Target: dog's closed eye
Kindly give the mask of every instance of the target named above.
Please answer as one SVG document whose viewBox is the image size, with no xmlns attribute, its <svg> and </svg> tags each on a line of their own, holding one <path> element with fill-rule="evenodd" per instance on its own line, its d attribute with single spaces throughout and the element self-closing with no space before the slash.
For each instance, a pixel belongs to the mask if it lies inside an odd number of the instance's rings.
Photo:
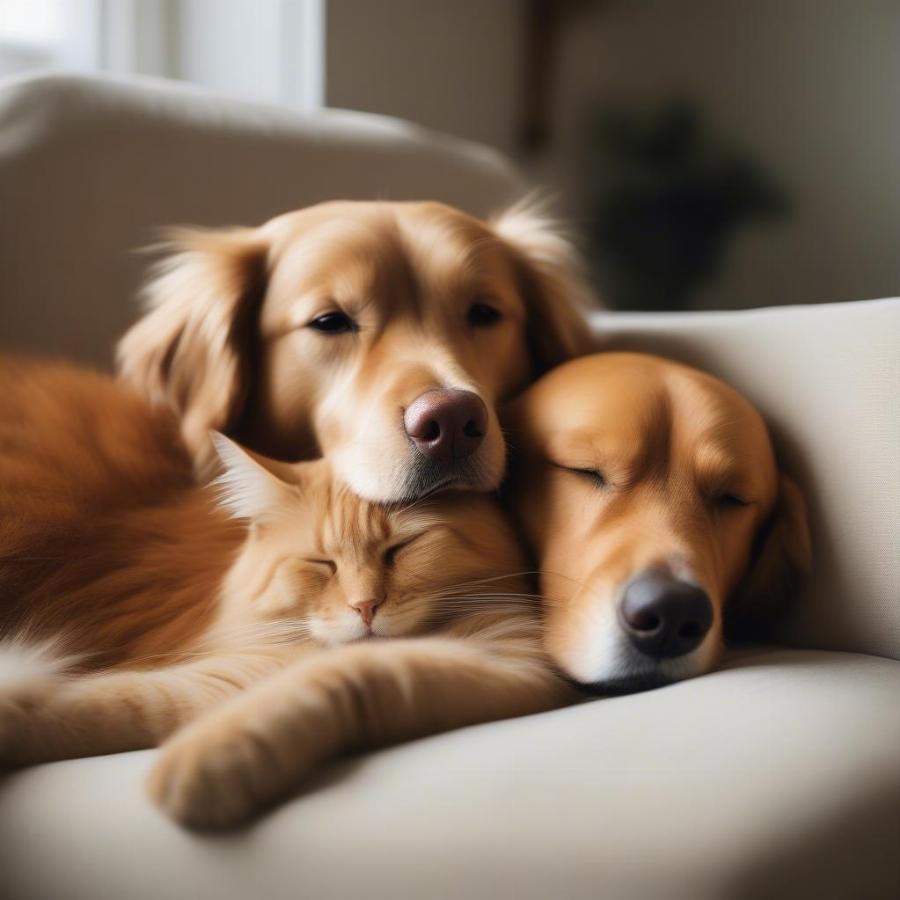
<svg viewBox="0 0 900 900">
<path fill-rule="evenodd" d="M 597 488 L 605 489 L 609 487 L 610 483 L 603 473 L 597 469 L 591 468 L 572 467 L 559 464 L 554 464 L 559 468 L 576 475 L 581 478 L 587 481 Z"/>
<path fill-rule="evenodd" d="M 736 493 L 726 492 L 714 497 L 713 502 L 718 508 L 741 508 L 753 505 L 751 501 Z"/>
</svg>

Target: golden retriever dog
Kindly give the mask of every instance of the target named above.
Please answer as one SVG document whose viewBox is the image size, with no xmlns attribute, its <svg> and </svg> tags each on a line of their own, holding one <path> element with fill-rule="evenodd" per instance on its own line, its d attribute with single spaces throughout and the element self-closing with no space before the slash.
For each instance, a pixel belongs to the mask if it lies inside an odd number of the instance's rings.
<svg viewBox="0 0 900 900">
<path fill-rule="evenodd" d="M 758 603 L 777 604 L 809 563 L 810 549 L 803 499 L 795 483 L 779 470 L 764 420 L 745 398 L 709 374 L 659 358 L 633 353 L 603 353 L 571 361 L 548 373 L 510 407 L 511 445 L 516 451 L 510 495 L 539 562 L 545 607 L 545 644 L 556 663 L 571 680 L 605 693 L 637 690 L 702 674 L 714 666 L 721 654 L 725 617 L 759 610 Z"/>
<path fill-rule="evenodd" d="M 118 354 L 120 371 L 146 398 L 173 409 L 201 473 L 216 464 L 208 433 L 216 429 L 269 456 L 290 460 L 328 455 L 339 477 L 360 496 L 373 501 L 408 501 L 444 487 L 495 490 L 504 474 L 505 448 L 495 408 L 545 370 L 587 349 L 588 334 L 582 312 L 587 296 L 568 243 L 534 210 L 520 204 L 488 223 L 436 202 L 330 202 L 274 218 L 260 227 L 223 230 L 180 229 L 171 233 L 168 256 L 147 288 L 148 312 L 122 339 Z"/>
</svg>

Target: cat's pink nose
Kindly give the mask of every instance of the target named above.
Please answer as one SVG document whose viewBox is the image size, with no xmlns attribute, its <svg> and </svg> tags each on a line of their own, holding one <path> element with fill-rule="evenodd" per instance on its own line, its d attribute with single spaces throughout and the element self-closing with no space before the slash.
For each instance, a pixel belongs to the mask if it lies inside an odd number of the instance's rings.
<svg viewBox="0 0 900 900">
<path fill-rule="evenodd" d="M 371 626 L 377 608 L 382 601 L 375 599 L 368 599 L 368 600 L 352 602 L 351 605 L 361 617 L 366 626 Z"/>
</svg>

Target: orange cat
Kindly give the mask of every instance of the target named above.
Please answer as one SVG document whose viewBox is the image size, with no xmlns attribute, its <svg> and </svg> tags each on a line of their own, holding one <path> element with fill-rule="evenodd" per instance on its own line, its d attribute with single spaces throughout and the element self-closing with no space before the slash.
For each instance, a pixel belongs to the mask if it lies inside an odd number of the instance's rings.
<svg viewBox="0 0 900 900">
<path fill-rule="evenodd" d="M 362 501 L 336 483 L 326 460 L 290 465 L 255 458 L 222 437 L 216 441 L 226 472 L 212 488 L 195 486 L 172 422 L 109 378 L 66 366 L 0 360 L 0 637 L 0 762 L 11 765 L 154 746 L 174 733 L 150 777 L 151 796 L 166 812 L 188 825 L 213 826 L 236 822 L 280 797 L 326 758 L 476 722 L 548 709 L 569 699 L 569 689 L 546 667 L 539 645 L 539 620 L 517 541 L 494 503 L 484 496 L 450 493 L 398 509 Z"/>
</svg>

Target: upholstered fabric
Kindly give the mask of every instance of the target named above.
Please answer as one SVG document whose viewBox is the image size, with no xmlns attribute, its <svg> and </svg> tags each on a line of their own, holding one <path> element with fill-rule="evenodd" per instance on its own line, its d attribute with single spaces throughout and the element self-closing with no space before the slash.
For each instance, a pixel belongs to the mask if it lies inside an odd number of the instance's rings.
<svg viewBox="0 0 900 900">
<path fill-rule="evenodd" d="M 171 224 L 256 225 L 277 214 L 327 199 L 439 199 L 484 215 L 515 199 L 522 188 L 506 162 L 490 150 L 371 114 L 327 111 L 309 114 L 222 98 L 207 92 L 156 80 L 111 81 L 85 77 L 47 76 L 0 83 L 0 347 L 61 354 L 101 364 L 110 363 L 114 342 L 136 316 L 135 293 L 149 260 L 134 251 L 158 240 L 158 229 Z"/>
<path fill-rule="evenodd" d="M 334 768 L 296 799 L 243 832 L 219 837 L 187 835 L 158 814 L 145 800 L 141 785 L 155 754 L 143 753 L 54 764 L 12 776 L 0 789 L 0 896 L 25 900 L 200 900 L 389 898 L 393 900 L 783 900 L 894 900 L 900 893 L 900 663 L 852 654 L 769 649 L 745 652 L 711 676 L 631 697 L 601 700 L 540 716 L 476 727 L 386 751 Z"/>
<path fill-rule="evenodd" d="M 611 316 L 596 318 L 601 347 L 636 349 L 659 353 L 708 369 L 743 390 L 763 411 L 774 432 L 784 461 L 804 488 L 812 521 L 815 557 L 814 576 L 808 590 L 802 593 L 780 631 L 784 641 L 805 646 L 875 653 L 900 659 L 900 299 L 717 313 Z"/>
</svg>

